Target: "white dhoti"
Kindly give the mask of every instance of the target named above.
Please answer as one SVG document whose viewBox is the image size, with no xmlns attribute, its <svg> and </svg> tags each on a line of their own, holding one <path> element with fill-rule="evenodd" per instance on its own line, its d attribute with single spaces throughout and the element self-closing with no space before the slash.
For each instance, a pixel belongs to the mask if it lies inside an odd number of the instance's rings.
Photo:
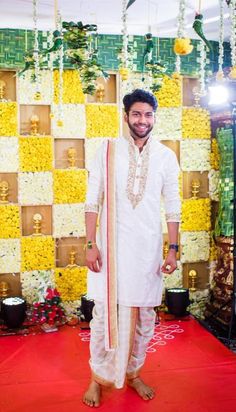
<svg viewBox="0 0 236 412">
<path fill-rule="evenodd" d="M 154 309 L 150 307 L 129 307 L 118 305 L 118 347 L 111 351 L 105 351 L 104 323 L 104 303 L 96 301 L 93 313 L 93 318 L 90 324 L 91 328 L 90 353 L 91 353 L 90 364 L 94 380 L 100 384 L 109 386 L 112 385 L 118 388 L 122 388 L 124 384 L 125 378 L 131 379 L 139 376 L 139 372 L 144 363 L 146 355 L 146 350 L 149 342 L 153 335 L 156 315 Z"/>
</svg>

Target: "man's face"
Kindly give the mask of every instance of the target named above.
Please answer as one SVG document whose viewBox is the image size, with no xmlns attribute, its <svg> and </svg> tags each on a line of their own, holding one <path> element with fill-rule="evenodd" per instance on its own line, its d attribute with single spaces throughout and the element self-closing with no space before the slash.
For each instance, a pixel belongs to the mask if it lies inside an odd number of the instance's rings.
<svg viewBox="0 0 236 412">
<path fill-rule="evenodd" d="M 150 133 L 153 128 L 155 120 L 155 114 L 153 110 L 152 106 L 147 103 L 137 102 L 132 105 L 128 114 L 125 114 L 125 120 L 129 127 L 131 135 L 134 139 L 141 139 L 149 137 Z"/>
</svg>

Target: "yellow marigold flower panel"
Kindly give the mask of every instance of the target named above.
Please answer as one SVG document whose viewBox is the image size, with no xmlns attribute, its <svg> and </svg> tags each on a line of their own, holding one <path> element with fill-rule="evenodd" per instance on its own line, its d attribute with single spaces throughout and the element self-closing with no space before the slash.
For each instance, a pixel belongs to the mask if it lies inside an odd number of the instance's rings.
<svg viewBox="0 0 236 412">
<path fill-rule="evenodd" d="M 183 108 L 182 115 L 182 137 L 191 139 L 210 139 L 211 135 L 210 116 L 209 112 L 207 110 L 200 108 Z"/>
<path fill-rule="evenodd" d="M 18 131 L 17 118 L 17 103 L 15 102 L 0 102 L 0 136 L 16 136 Z"/>
<path fill-rule="evenodd" d="M 216 138 L 213 138 L 211 142 L 211 148 L 210 159 L 210 163 L 211 167 L 215 170 L 219 170 L 219 162 L 220 158 L 218 144 Z"/>
<path fill-rule="evenodd" d="M 21 272 L 29 271 L 34 270 L 45 270 L 54 268 L 55 256 L 55 248 L 54 239 L 50 236 L 34 237 L 21 237 Z"/>
<path fill-rule="evenodd" d="M 76 104 L 85 104 L 85 96 L 82 89 L 82 86 L 78 70 L 63 70 L 63 90 L 62 103 L 69 104 L 69 103 Z M 59 71 L 54 69 L 54 103 L 59 104 Z"/>
<path fill-rule="evenodd" d="M 85 202 L 87 186 L 87 172 L 85 169 L 71 170 L 59 169 L 55 169 L 53 173 L 54 177 L 54 184 L 53 182 L 54 190 L 54 203 L 58 204 L 69 203 L 83 203 Z"/>
<path fill-rule="evenodd" d="M 81 267 L 73 266 L 75 267 L 59 268 L 55 268 L 55 283 L 63 301 L 71 301 L 78 300 L 82 295 L 86 293 L 87 289 L 87 267 Z"/>
<path fill-rule="evenodd" d="M 0 238 L 4 239 L 13 238 L 20 238 L 21 234 L 20 227 L 20 210 L 19 206 L 15 205 L 0 205 Z"/>
<path fill-rule="evenodd" d="M 86 104 L 86 138 L 107 137 L 118 137 L 119 133 L 119 118 L 118 109 L 116 105 L 106 104 L 101 105 L 95 104 Z"/>
<path fill-rule="evenodd" d="M 50 171 L 52 170 L 53 152 L 53 142 L 52 138 L 48 136 L 46 137 L 30 137 L 19 137 L 19 147 L 20 167 L 20 171 L 25 172 L 31 172 Z"/>
<path fill-rule="evenodd" d="M 160 90 L 155 93 L 156 98 L 157 96 L 158 102 L 158 106 L 161 107 L 180 107 L 182 103 L 182 78 L 177 76 L 171 78 L 167 76 L 164 76 L 162 86 Z"/>
<path fill-rule="evenodd" d="M 209 198 L 204 199 L 184 199 L 182 202 L 182 216 L 181 231 L 209 231 L 211 228 L 211 202 Z"/>
</svg>

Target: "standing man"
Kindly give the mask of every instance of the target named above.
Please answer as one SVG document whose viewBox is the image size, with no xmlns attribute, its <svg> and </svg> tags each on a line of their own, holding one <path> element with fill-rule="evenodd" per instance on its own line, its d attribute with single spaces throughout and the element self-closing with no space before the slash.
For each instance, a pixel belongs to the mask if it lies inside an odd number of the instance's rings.
<svg viewBox="0 0 236 412">
<path fill-rule="evenodd" d="M 149 92 L 138 89 L 124 97 L 125 120 L 129 126 L 130 136 L 107 142 L 99 149 L 90 172 L 86 208 L 86 259 L 89 270 L 88 281 L 88 296 L 96 301 L 91 322 L 90 361 L 92 376 L 90 385 L 83 398 L 83 402 L 89 406 L 99 406 L 102 385 L 111 385 L 121 389 L 126 381 L 145 401 L 154 398 L 154 390 L 143 382 L 140 376 L 140 370 L 144 363 L 147 346 L 153 335 L 155 323 L 155 312 L 153 307 L 161 304 L 163 284 L 161 272 L 172 273 L 176 268 L 176 253 L 178 249 L 178 227 L 180 219 L 180 201 L 178 193 L 178 180 L 179 166 L 174 152 L 156 140 L 152 140 L 151 133 L 154 125 L 157 106 L 156 98 Z M 162 266 L 162 235 L 160 206 L 162 196 L 164 200 L 169 240 L 169 252 Z M 98 212 L 99 214 L 99 236 L 96 236 Z"/>
</svg>

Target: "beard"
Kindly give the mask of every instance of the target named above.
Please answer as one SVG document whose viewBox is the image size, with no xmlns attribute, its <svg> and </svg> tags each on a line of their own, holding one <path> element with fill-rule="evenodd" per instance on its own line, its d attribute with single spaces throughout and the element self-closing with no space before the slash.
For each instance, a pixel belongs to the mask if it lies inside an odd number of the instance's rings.
<svg viewBox="0 0 236 412">
<path fill-rule="evenodd" d="M 134 139 L 142 138 L 146 138 L 151 132 L 153 128 L 153 125 L 151 125 L 147 126 L 144 130 L 138 130 L 138 126 L 134 125 L 131 125 L 128 119 L 127 118 L 127 123 L 129 127 L 131 135 Z"/>
</svg>

